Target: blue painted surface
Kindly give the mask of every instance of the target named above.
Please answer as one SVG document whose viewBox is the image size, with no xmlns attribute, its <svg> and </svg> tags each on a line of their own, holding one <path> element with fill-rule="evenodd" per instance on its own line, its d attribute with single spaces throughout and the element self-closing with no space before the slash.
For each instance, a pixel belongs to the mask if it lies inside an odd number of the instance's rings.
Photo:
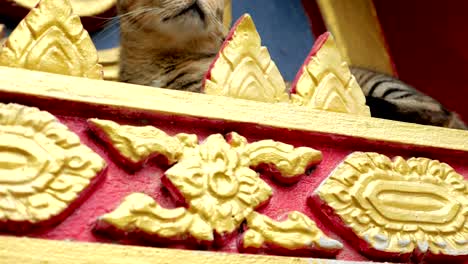
<svg viewBox="0 0 468 264">
<path fill-rule="evenodd" d="M 263 45 L 267 46 L 273 59 L 277 65 L 286 80 L 291 81 L 306 57 L 313 44 L 313 39 L 308 20 L 301 4 L 301 0 L 233 0 L 233 18 L 236 19 L 245 13 L 250 13 L 263 40 Z M 100 32 L 91 35 L 98 49 L 103 49 L 113 47 L 118 45 L 119 37 L 119 31 L 117 21 L 107 21 L 108 26 Z M 15 25 L 9 25 L 11 28 Z M 106 24 L 106 21 L 101 22 Z"/>
<path fill-rule="evenodd" d="M 245 13 L 249 13 L 252 17 L 262 38 L 263 45 L 268 47 L 270 53 L 284 77 L 288 81 L 292 81 L 296 73 L 299 69 L 313 45 L 313 39 L 307 16 L 304 11 L 300 0 L 233 0 L 233 19 L 235 20 Z"/>
</svg>

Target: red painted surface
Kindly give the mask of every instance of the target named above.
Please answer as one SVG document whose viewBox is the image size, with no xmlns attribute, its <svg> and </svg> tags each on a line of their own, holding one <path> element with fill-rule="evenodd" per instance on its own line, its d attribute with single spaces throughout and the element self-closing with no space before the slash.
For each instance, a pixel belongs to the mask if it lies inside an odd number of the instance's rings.
<svg viewBox="0 0 468 264">
<path fill-rule="evenodd" d="M 337 255 L 337 259 L 346 260 L 367 260 L 351 244 L 340 237 L 340 233 L 319 217 L 321 208 L 307 205 L 307 198 L 314 190 L 347 155 L 354 151 L 377 151 L 391 157 L 398 155 L 405 157 L 421 156 L 440 160 L 449 164 L 468 179 L 468 153 L 377 142 L 347 137 L 264 127 L 252 124 L 231 123 L 219 120 L 210 120 L 131 111 L 119 111 L 115 109 L 70 102 L 22 97 L 0 93 L 1 102 L 15 102 L 38 107 L 54 114 L 73 131 L 79 135 L 84 143 L 94 150 L 108 162 L 108 169 L 102 183 L 95 190 L 69 217 L 55 227 L 44 231 L 27 233 L 27 236 L 49 239 L 115 243 L 115 240 L 91 232 L 97 217 L 116 208 L 125 196 L 133 192 L 142 192 L 151 196 L 164 207 L 174 208 L 176 204 L 162 184 L 163 168 L 151 162 L 142 169 L 134 173 L 124 170 L 120 163 L 116 164 L 106 149 L 95 136 L 90 133 L 86 122 L 86 118 L 112 119 L 120 123 L 139 125 L 153 125 L 171 134 L 183 132 L 197 134 L 201 140 L 214 133 L 226 134 L 233 130 L 248 138 L 249 142 L 265 139 L 271 139 L 298 146 L 307 146 L 323 151 L 323 160 L 308 176 L 304 176 L 294 185 L 284 185 L 264 175 L 261 176 L 274 190 L 274 194 L 268 204 L 257 210 L 277 220 L 290 211 L 296 210 L 304 213 L 317 222 L 317 226 L 332 238 L 343 242 L 345 249 Z M 237 236 L 229 239 L 226 244 L 217 250 L 229 252 L 237 252 Z M 149 245 L 148 243 L 129 241 L 121 241 L 122 243 L 131 244 Z M 180 245 L 171 245 L 170 247 L 185 248 Z"/>
<path fill-rule="evenodd" d="M 400 78 L 420 90 L 425 92 L 440 101 L 449 108 L 459 113 L 468 122 L 468 109 L 467 105 L 468 91 L 468 18 L 467 14 L 468 6 L 468 1 L 431 1 L 415 0 L 411 1 L 403 0 L 396 0 L 392 1 L 374 1 L 379 19 Z"/>
</svg>

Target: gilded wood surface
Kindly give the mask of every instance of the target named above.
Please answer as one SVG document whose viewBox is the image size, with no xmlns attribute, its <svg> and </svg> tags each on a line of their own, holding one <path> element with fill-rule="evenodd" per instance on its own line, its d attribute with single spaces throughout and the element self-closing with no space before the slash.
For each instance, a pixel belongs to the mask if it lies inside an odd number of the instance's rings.
<svg viewBox="0 0 468 264">
<path fill-rule="evenodd" d="M 348 136 L 373 140 L 464 151 L 468 153 L 468 131 L 434 127 L 352 115 L 312 110 L 293 105 L 286 106 L 245 100 L 147 87 L 122 83 L 110 82 L 58 75 L 5 67 L 0 67 L 0 92 L 18 94 L 23 96 L 46 97 L 70 101 L 82 102 L 111 107 L 117 109 L 126 109 L 141 110 L 164 114 L 170 114 L 178 116 L 190 116 L 262 125 L 271 127 Z"/>
<path fill-rule="evenodd" d="M 347 157 L 320 186 L 315 192 L 318 197 L 327 203 L 341 219 L 343 223 L 351 228 L 359 238 L 367 242 L 370 247 L 380 251 L 401 254 L 416 251 L 455 256 L 468 255 L 468 182 L 448 164 L 426 158 L 411 158 L 407 160 L 397 156 L 392 162 L 387 156 L 376 153 L 355 152 Z"/>
<path fill-rule="evenodd" d="M 119 264 L 155 264 L 178 263 L 207 264 L 320 264 L 362 264 L 371 262 L 344 261 L 319 259 L 301 258 L 292 258 L 272 256 L 229 254 L 221 253 L 165 249 L 145 247 L 123 246 L 106 244 L 71 242 L 33 239 L 10 237 L 0 237 L 0 263 L 26 263 L 37 264 L 41 263 L 56 264 L 106 263 Z"/>
<path fill-rule="evenodd" d="M 109 225 L 127 233 L 141 231 L 158 237 L 175 239 L 189 235 L 200 241 L 213 242 L 216 234 L 223 236 L 234 234 L 241 224 L 255 209 L 269 200 L 273 193 L 272 189 L 253 168 L 265 164 L 276 169 L 280 175 L 275 177 L 285 180 L 297 179 L 306 172 L 307 168 L 320 162 L 322 158 L 321 152 L 307 147 L 295 148 L 291 145 L 271 140 L 264 140 L 250 143 L 243 137 L 233 132 L 225 138 L 220 134 L 210 135 L 200 144 L 196 135 L 178 134 L 172 137 L 152 126 L 138 127 L 118 124 L 112 121 L 92 119 L 89 122 L 94 132 L 122 157 L 133 163 L 138 163 L 160 154 L 166 157 L 170 164 L 176 163 L 166 171 L 163 182 L 170 191 L 176 192 L 175 197 L 183 196 L 183 203 L 187 205 L 187 211 L 181 208 L 172 210 L 162 208 L 149 197 L 139 194 L 130 195 L 114 212 L 101 217 L 98 223 L 98 229 L 106 229 Z"/>
<path fill-rule="evenodd" d="M 69 0 L 60 1 L 48 0 L 44 0 L 26 16 L 9 36 L 0 52 L 0 65 L 56 73 L 73 76 L 78 76 L 96 79 L 102 79 L 102 66 L 98 64 L 97 51 L 88 33 L 83 27 L 78 16 L 74 15 Z"/>
<path fill-rule="evenodd" d="M 21 230 L 22 223 L 36 224 L 52 219 L 67 209 L 93 181 L 105 167 L 105 163 L 102 158 L 80 142 L 80 138 L 63 125 L 53 116 L 47 112 L 41 111 L 36 108 L 12 104 L 0 104 L 0 222 L 12 222 L 12 231 Z M 4 227 L 9 225 L 2 225 L 0 229 Z"/>
</svg>

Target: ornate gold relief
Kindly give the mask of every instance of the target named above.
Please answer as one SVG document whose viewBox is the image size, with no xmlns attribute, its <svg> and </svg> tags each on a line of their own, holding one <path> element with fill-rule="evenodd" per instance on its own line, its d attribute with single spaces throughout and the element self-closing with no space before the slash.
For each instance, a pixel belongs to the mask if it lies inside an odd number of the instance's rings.
<svg viewBox="0 0 468 264">
<path fill-rule="evenodd" d="M 124 232 L 142 232 L 147 235 L 151 235 L 154 239 L 158 238 L 175 240 L 178 239 L 184 240 L 188 236 L 192 237 L 198 241 L 211 241 L 214 239 L 211 226 L 202 220 L 198 215 L 189 213 L 185 208 L 167 209 L 163 208 L 158 204 L 152 198 L 145 194 L 139 193 L 133 193 L 125 198 L 118 208 L 111 212 L 100 217 L 95 228 L 98 230 L 105 230 L 111 227 Z"/>
<path fill-rule="evenodd" d="M 424 253 L 429 252 L 436 255 L 468 256 L 468 185 L 466 180 L 447 164 L 425 158 L 412 158 L 406 161 L 400 157 L 396 157 L 393 162 L 388 157 L 375 153 L 366 153 L 356 152 L 347 157 L 344 162 L 340 164 L 315 192 L 313 197 L 327 204 L 341 220 L 346 227 L 351 229 L 358 238 L 369 245 L 362 250 L 375 251 L 399 255 L 420 252 Z"/>
<path fill-rule="evenodd" d="M 0 53 L 0 65 L 61 74 L 75 76 L 85 77 L 95 79 L 102 79 L 102 66 L 98 64 L 97 51 L 88 33 L 84 30 L 82 25 L 78 16 L 72 14 L 72 9 L 69 0 L 56 1 L 54 0 L 42 0 L 20 23 L 17 27 L 11 34 L 5 43 L 3 48 Z"/>
<path fill-rule="evenodd" d="M 286 88 L 285 83 L 278 69 L 270 56 L 266 47 L 261 46 L 261 39 L 258 33 L 250 15 L 246 14 L 237 21 L 227 38 L 217 57 L 211 66 L 204 81 L 204 92 L 208 94 L 219 95 L 266 102 L 285 102 L 289 100 L 288 94 L 285 92 Z"/>
<path fill-rule="evenodd" d="M 245 138 L 235 133 L 230 133 L 228 136 L 230 144 L 242 153 L 242 157 L 249 166 L 255 168 L 261 165 L 272 165 L 268 170 L 277 170 L 277 173 L 273 173 L 277 180 L 287 183 L 291 183 L 299 180 L 299 176 L 304 174 L 307 168 L 317 164 L 322 160 L 322 156 L 321 152 L 311 148 L 303 147 L 294 148 L 294 146 L 271 140 L 265 140 L 254 142 L 249 144 Z"/>
<path fill-rule="evenodd" d="M 235 150 L 219 133 L 208 137 L 202 144 L 192 148 L 186 148 L 180 161 L 175 165 L 166 171 L 165 175 L 170 183 L 175 187 L 175 191 L 181 194 L 188 206 L 190 211 L 196 214 L 209 223 L 217 234 L 223 235 L 233 233 L 254 209 L 268 201 L 272 193 L 271 189 L 259 176 L 255 171 L 249 168 L 249 164 L 241 157 L 242 153 Z"/>
<path fill-rule="evenodd" d="M 318 38 L 313 48 L 301 69 L 298 73 L 291 89 L 291 95 L 293 103 L 316 109 L 370 116 L 370 112 L 369 108 L 366 104 L 365 97 L 355 78 L 351 73 L 346 62 L 343 60 L 333 37 L 330 33 L 325 33 Z"/>
<path fill-rule="evenodd" d="M 120 125 L 112 121 L 95 119 L 89 119 L 88 123 L 91 129 L 109 146 L 113 148 L 124 161 L 134 165 L 141 165 L 149 159 L 157 155 L 161 155 L 165 156 L 170 164 L 174 163 L 182 156 L 183 148 L 187 145 L 193 145 L 197 143 L 197 139 L 196 135 L 191 135 L 181 134 L 171 137 L 164 132 L 152 126 L 136 127 L 137 126 Z"/>
<path fill-rule="evenodd" d="M 6 223 L 6 225 L 0 224 L 0 229 L 11 229 L 11 231 L 19 231 L 32 225 L 50 224 L 59 220 L 75 201 L 80 199 L 97 179 L 99 174 L 106 167 L 103 159 L 86 146 L 81 144 L 79 137 L 62 124 L 53 116 L 47 112 L 41 111 L 35 108 L 12 104 L 0 104 L 0 223 Z"/>
<path fill-rule="evenodd" d="M 249 215 L 258 207 L 267 202 L 272 194 L 272 190 L 252 167 L 256 167 L 262 164 L 266 164 L 272 167 L 286 179 L 296 179 L 306 171 L 307 167 L 318 163 L 322 157 L 320 152 L 310 148 L 294 148 L 293 146 L 269 140 L 260 141 L 249 144 L 245 138 L 235 133 L 229 134 L 227 141 L 221 134 L 211 135 L 199 145 L 196 135 L 179 134 L 172 138 L 159 129 L 150 126 L 138 127 L 118 124 L 112 121 L 90 119 L 89 123 L 93 131 L 110 146 L 118 151 L 122 157 L 134 163 L 139 163 L 156 154 L 161 154 L 167 157 L 170 162 L 175 164 L 166 171 L 163 181 L 175 197 L 187 205 L 187 213 L 200 218 L 196 222 L 204 221 L 210 228 L 212 234 L 222 238 L 236 231 L 244 220 Z M 158 235 L 154 229 L 145 229 L 138 227 L 144 232 L 149 231 L 153 235 Z M 189 233 L 193 235 L 198 230 L 193 230 Z M 134 214 L 126 210 L 126 215 Z M 129 203 L 122 208 L 128 208 Z"/>
<path fill-rule="evenodd" d="M 340 242 L 330 238 L 323 233 L 310 218 L 299 212 L 295 211 L 288 214 L 286 221 L 278 222 L 264 215 L 254 212 L 247 217 L 247 227 L 249 228 L 244 234 L 240 245 L 245 249 L 261 249 L 267 247 L 279 248 L 293 251 L 318 252 L 327 253 L 333 255 L 338 253 L 343 247 Z"/>
</svg>

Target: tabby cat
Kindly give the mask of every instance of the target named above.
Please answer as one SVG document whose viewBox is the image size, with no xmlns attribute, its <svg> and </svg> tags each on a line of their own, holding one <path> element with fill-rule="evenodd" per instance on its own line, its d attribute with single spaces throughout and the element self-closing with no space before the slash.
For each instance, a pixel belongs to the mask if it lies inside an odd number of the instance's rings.
<svg viewBox="0 0 468 264">
<path fill-rule="evenodd" d="M 121 58 L 120 81 L 144 85 L 196 92 L 200 92 L 203 77 L 220 48 L 225 38 L 223 20 L 224 0 L 118 0 L 118 5 L 121 28 Z M 396 79 L 389 76 L 358 68 L 351 68 L 352 72 L 356 77 L 366 96 L 368 104 L 371 110 L 372 116 L 389 119 L 423 124 L 455 128 L 466 129 L 465 125 L 456 114 L 447 110 L 437 101 Z"/>
</svg>

